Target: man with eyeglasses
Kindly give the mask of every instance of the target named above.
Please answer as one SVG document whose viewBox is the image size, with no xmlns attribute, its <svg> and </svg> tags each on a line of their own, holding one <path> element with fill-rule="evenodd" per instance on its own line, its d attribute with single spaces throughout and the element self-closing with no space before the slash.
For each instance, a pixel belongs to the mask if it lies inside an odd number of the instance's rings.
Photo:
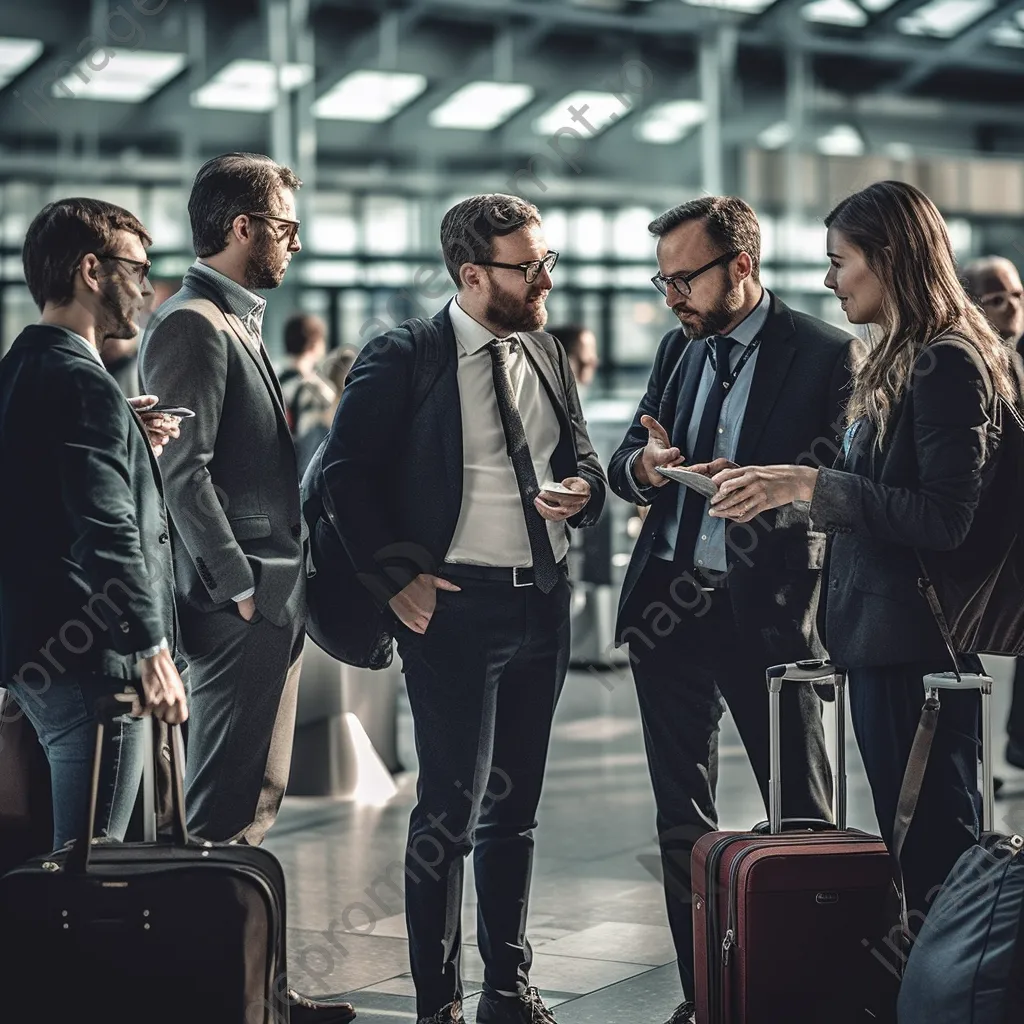
<svg viewBox="0 0 1024 1024">
<path fill-rule="evenodd" d="M 209 160 L 197 173 L 188 203 L 196 260 L 184 277 L 181 289 L 155 312 L 140 349 L 140 375 L 145 388 L 157 389 L 163 401 L 195 411 L 178 446 L 167 450 L 161 465 L 174 530 L 176 578 L 182 652 L 187 660 L 191 715 L 186 766 L 186 800 L 189 830 L 206 839 L 259 845 L 276 818 L 289 776 L 306 608 L 304 542 L 296 457 L 279 384 L 261 336 L 266 300 L 256 292 L 280 286 L 293 256 L 301 250 L 294 192 L 302 185 L 293 171 L 259 154 L 231 153 Z M 354 1015 L 349 1004 L 314 1003 L 291 991 L 291 1020 L 344 1022 Z"/>
<path fill-rule="evenodd" d="M 94 708 L 98 699 L 134 687 L 140 698 L 106 730 L 96 774 L 96 835 L 123 840 L 135 802 L 143 766 L 143 713 L 173 724 L 187 719 L 186 694 L 174 662 L 175 633 L 172 566 L 164 505 L 154 453 L 160 449 L 101 363 L 106 343 L 137 336 L 139 316 L 152 293 L 145 250 L 152 240 L 139 220 L 127 210 L 98 200 L 74 197 L 49 204 L 33 219 L 22 250 L 26 282 L 42 316 L 22 332 L 0 364 L 0 474 L 5 490 L 0 506 L 0 686 L 7 688 L 35 729 L 51 767 L 55 848 L 82 837 L 87 825 L 96 738 Z"/>
<path fill-rule="evenodd" d="M 967 293 L 981 308 L 991 324 L 1007 344 L 1015 348 L 1018 354 L 1024 355 L 1024 288 L 1017 267 L 1007 258 L 995 256 L 987 256 L 970 261 L 962 268 L 961 279 Z M 1004 757 L 1010 765 L 1024 770 L 1024 659 L 1018 658 L 1016 662 L 1012 701 L 1007 726 L 1007 743 Z"/>
<path fill-rule="evenodd" d="M 616 636 L 628 648 L 642 716 L 649 767 L 655 795 L 666 899 L 684 997 L 669 1024 L 689 1024 L 695 1012 L 690 857 L 695 840 L 717 827 L 716 793 L 719 721 L 728 704 L 766 803 L 769 771 L 769 717 L 765 670 L 769 665 L 824 656 L 814 624 L 825 536 L 811 531 L 806 509 L 789 506 L 738 530 L 710 516 L 704 495 L 658 471 L 686 468 L 706 478 L 731 465 L 815 461 L 831 464 L 837 452 L 849 374 L 849 335 L 789 307 L 759 283 L 760 228 L 753 210 L 737 197 L 703 197 L 672 209 L 651 223 L 660 271 L 652 280 L 681 324 L 662 339 L 647 389 L 631 427 L 608 467 L 610 487 L 625 500 L 650 506 L 622 587 Z M 783 812 L 786 817 L 830 819 L 831 777 L 825 750 L 819 697 L 811 686 L 795 686 L 783 694 Z"/>
<path fill-rule="evenodd" d="M 404 669 L 419 754 L 418 800 L 410 821 L 405 893 L 411 965 L 420 1024 L 462 1024 L 463 981 L 460 971 L 464 860 L 472 851 L 479 904 L 477 942 L 485 967 L 477 1021 L 493 1024 L 549 1024 L 555 1020 L 530 982 L 531 948 L 525 935 L 536 818 L 555 706 L 566 674 L 569 652 L 568 527 L 591 527 L 600 516 L 607 484 L 586 430 L 566 352 L 543 328 L 557 254 L 547 249 L 537 208 L 515 196 L 481 195 L 464 200 L 446 213 L 441 224 L 441 250 L 458 294 L 434 318 L 405 324 L 366 344 L 347 379 L 322 463 L 339 533 L 357 572 L 384 590 Z"/>
</svg>

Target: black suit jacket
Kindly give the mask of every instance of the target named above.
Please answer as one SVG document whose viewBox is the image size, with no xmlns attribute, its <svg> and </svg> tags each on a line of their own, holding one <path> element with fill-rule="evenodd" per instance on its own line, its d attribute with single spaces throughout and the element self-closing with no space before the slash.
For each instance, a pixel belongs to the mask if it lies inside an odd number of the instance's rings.
<svg viewBox="0 0 1024 1024">
<path fill-rule="evenodd" d="M 135 676 L 136 653 L 175 637 L 171 548 L 158 471 L 144 428 L 109 373 L 81 345 L 58 328 L 34 324 L 24 330 L 0 364 L 0 476 L 5 494 L 0 502 L 0 683 L 19 679 L 29 685 L 93 675 L 130 679 Z"/>
<path fill-rule="evenodd" d="M 811 463 L 831 465 L 839 450 L 844 405 L 849 396 L 849 335 L 810 316 L 792 310 L 774 295 L 764 327 L 738 446 L 737 461 L 740 465 Z M 759 523 L 727 525 L 727 544 L 730 554 L 729 592 L 736 619 L 745 635 L 761 645 L 760 658 L 767 664 L 823 655 L 815 624 L 815 607 L 826 536 L 811 529 L 806 511 L 791 505 L 764 514 Z M 642 415 L 652 415 L 666 428 L 673 443 L 686 454 L 686 436 L 707 351 L 703 342 L 689 345 L 681 329 L 670 331 L 661 342 L 647 389 L 630 428 L 609 465 L 609 482 L 616 495 L 642 505 L 628 479 L 630 456 L 647 443 L 648 431 L 639 423 Z M 650 593 L 638 585 L 652 553 L 655 537 L 666 515 L 676 515 L 678 483 L 670 483 L 656 490 L 629 565 L 621 592 L 616 637 L 628 643 L 630 627 L 643 630 L 651 616 L 643 615 L 653 602 L 671 602 L 669 595 Z"/>
<path fill-rule="evenodd" d="M 335 510 L 339 532 L 358 573 L 380 582 L 375 595 L 382 602 L 399 592 L 416 573 L 435 573 L 449 550 L 458 523 L 463 497 L 463 460 L 461 402 L 457 374 L 457 344 L 447 306 L 425 324 L 437 334 L 440 359 L 436 379 L 418 409 L 413 409 L 416 354 L 411 332 L 401 326 L 365 345 L 347 378 L 323 459 L 324 480 Z M 537 370 L 561 425 L 561 436 L 551 461 L 556 479 L 579 475 L 591 484 L 591 499 L 583 510 L 567 522 L 574 527 L 589 527 L 598 521 L 605 500 L 606 479 L 588 435 L 574 380 L 564 351 L 550 334 L 521 332 L 525 352 Z"/>
<path fill-rule="evenodd" d="M 937 670 L 950 666 L 941 634 L 916 583 L 921 574 L 913 548 L 941 568 L 941 553 L 958 547 L 968 535 L 982 491 L 981 472 L 989 446 L 990 416 L 993 400 L 989 376 L 975 347 L 953 339 L 932 344 L 921 355 L 905 398 L 894 408 L 881 450 L 875 447 L 877 435 L 869 421 L 861 421 L 849 458 L 841 458 L 833 469 L 821 469 L 811 508 L 812 522 L 830 535 L 821 621 L 831 658 L 848 668 L 933 660 Z"/>
<path fill-rule="evenodd" d="M 176 538 L 175 551 L 179 601 L 200 612 L 226 606 L 235 596 L 254 586 L 256 607 L 268 619 L 281 627 L 304 615 L 305 567 L 296 457 L 276 375 L 264 350 L 257 351 L 242 324 L 213 282 L 189 269 L 178 292 L 159 307 L 149 325 L 140 350 L 140 376 L 146 392 L 159 396 L 162 402 L 191 408 L 197 415 L 181 424 L 181 437 L 167 446 L 159 461 Z M 188 635 L 182 637 L 188 653 Z"/>
</svg>

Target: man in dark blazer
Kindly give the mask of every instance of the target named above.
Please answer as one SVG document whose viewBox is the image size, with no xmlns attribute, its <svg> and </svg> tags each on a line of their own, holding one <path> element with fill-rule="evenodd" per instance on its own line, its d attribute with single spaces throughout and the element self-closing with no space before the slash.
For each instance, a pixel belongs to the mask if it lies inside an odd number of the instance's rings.
<svg viewBox="0 0 1024 1024">
<path fill-rule="evenodd" d="M 811 531 L 806 510 L 788 506 L 739 530 L 709 516 L 703 495 L 659 473 L 659 468 L 686 466 L 707 477 L 734 463 L 771 464 L 781 457 L 830 464 L 838 449 L 849 374 L 849 336 L 809 316 L 794 312 L 759 284 L 760 232 L 755 213 L 741 199 L 707 196 L 675 208 L 653 222 L 660 273 L 653 279 L 682 325 L 662 339 L 648 386 L 633 423 L 609 465 L 610 487 L 625 500 L 650 506 L 623 584 L 616 637 L 629 646 L 658 813 L 658 826 L 669 920 L 676 947 L 684 997 L 670 1024 L 691 1022 L 694 1010 L 690 853 L 697 838 L 717 827 L 718 728 L 724 701 L 733 715 L 766 803 L 769 766 L 769 720 L 765 670 L 768 665 L 824 656 L 814 625 L 825 536 Z M 830 818 L 831 783 L 817 693 L 807 684 L 783 693 L 783 812 L 786 817 Z"/>
<path fill-rule="evenodd" d="M 371 580 L 391 610 L 413 714 L 419 761 L 418 802 L 412 813 L 406 859 L 406 904 L 411 963 L 420 1024 L 462 1023 L 460 961 L 464 858 L 473 850 L 479 908 L 478 943 L 486 968 L 478 1020 L 495 1024 L 541 1024 L 554 1020 L 528 979 L 532 957 L 525 931 L 536 817 L 554 710 L 566 672 L 569 654 L 568 530 L 596 523 L 605 497 L 605 478 L 587 434 L 568 360 L 553 338 L 542 331 L 556 253 L 547 250 L 536 208 L 513 196 L 487 195 L 469 198 L 447 212 L 440 228 L 444 258 L 459 295 L 432 319 L 394 330 L 368 343 L 350 372 L 324 456 L 324 473 L 340 536 L 357 570 Z"/>
<path fill-rule="evenodd" d="M 186 719 L 185 691 L 172 657 L 176 637 L 171 556 L 166 515 L 155 458 L 145 427 L 102 364 L 104 343 L 135 337 L 138 317 L 152 291 L 145 248 L 152 242 L 141 223 L 125 209 L 92 199 L 68 199 L 49 204 L 32 220 L 22 256 L 28 286 L 42 313 L 40 322 L 24 329 L 0 364 L 0 474 L 6 494 L 0 504 L 0 685 L 9 689 L 36 730 L 51 766 L 55 846 L 81 838 L 86 826 L 95 742 L 94 706 L 97 699 L 133 687 L 139 694 L 131 715 L 150 714 L 172 724 Z M 109 729 L 100 761 L 96 834 L 123 839 L 142 775 L 143 740 L 137 717 L 125 715 Z"/>
</svg>

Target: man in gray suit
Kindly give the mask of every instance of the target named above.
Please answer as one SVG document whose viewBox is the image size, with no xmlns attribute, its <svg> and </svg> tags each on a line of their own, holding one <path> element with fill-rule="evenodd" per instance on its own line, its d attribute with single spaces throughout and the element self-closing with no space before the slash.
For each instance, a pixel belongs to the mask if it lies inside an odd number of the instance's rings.
<svg viewBox="0 0 1024 1024">
<path fill-rule="evenodd" d="M 174 530 L 177 599 L 181 622 L 181 646 L 189 665 L 191 710 L 186 781 L 189 828 L 208 840 L 260 844 L 276 816 L 288 778 L 305 611 L 303 542 L 295 456 L 279 386 L 260 335 L 266 302 L 254 290 L 278 287 L 299 244 L 294 192 L 301 184 L 293 172 L 262 155 L 228 154 L 206 162 L 195 179 L 188 205 L 197 260 L 185 274 L 181 289 L 157 310 L 146 332 L 140 355 L 140 379 L 166 403 L 196 412 L 176 449 L 164 453 L 161 468 Z"/>
</svg>

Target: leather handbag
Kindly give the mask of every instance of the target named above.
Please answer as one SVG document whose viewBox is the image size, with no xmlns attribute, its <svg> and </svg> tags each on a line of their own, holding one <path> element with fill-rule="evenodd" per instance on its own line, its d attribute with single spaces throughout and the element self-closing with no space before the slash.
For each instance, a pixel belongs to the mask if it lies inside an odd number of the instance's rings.
<svg viewBox="0 0 1024 1024">
<path fill-rule="evenodd" d="M 9 692 L 0 689 L 0 875 L 28 859 L 51 849 L 53 836 L 51 785 L 48 761 L 33 727 Z"/>
</svg>

